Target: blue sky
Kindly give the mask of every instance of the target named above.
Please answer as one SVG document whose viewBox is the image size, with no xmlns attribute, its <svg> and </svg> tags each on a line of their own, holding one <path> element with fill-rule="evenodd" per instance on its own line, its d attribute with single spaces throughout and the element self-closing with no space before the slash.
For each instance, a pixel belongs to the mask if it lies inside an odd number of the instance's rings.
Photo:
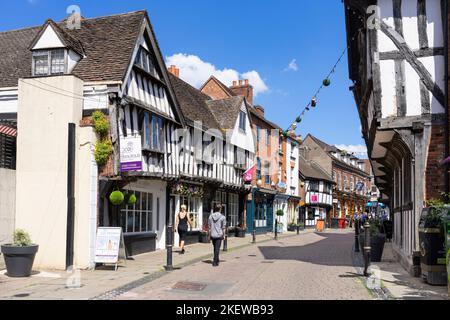
<svg viewBox="0 0 450 320">
<path fill-rule="evenodd" d="M 258 92 L 255 102 L 264 106 L 267 118 L 287 128 L 306 105 L 346 45 L 344 10 L 341 0 L 240 0 L 213 1 L 209 0 L 99 1 L 33 0 L 17 0 L 2 3 L 0 14 L 0 31 L 43 24 L 48 17 L 58 21 L 66 17 L 66 8 L 70 5 L 79 5 L 82 16 L 91 17 L 147 9 L 163 53 L 167 60 L 181 65 L 181 75 L 194 84 L 200 83 L 207 73 L 214 73 L 227 82 L 235 77 L 250 78 Z M 347 56 L 345 56 L 332 78 L 332 85 L 321 92 L 316 108 L 307 113 L 297 131 L 304 137 L 309 132 L 331 144 L 357 146 L 365 144 L 361 137 L 359 120 L 354 100 L 349 88 L 351 84 L 348 78 Z"/>
</svg>

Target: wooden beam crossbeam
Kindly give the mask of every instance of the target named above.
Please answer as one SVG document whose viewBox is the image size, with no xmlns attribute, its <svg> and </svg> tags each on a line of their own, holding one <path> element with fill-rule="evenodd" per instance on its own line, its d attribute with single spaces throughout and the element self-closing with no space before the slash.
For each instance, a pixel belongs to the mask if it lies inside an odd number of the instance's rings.
<svg viewBox="0 0 450 320">
<path fill-rule="evenodd" d="M 399 50 L 406 60 L 417 73 L 423 82 L 425 86 L 433 95 L 440 104 L 444 106 L 445 104 L 445 96 L 441 88 L 433 80 L 431 75 L 424 65 L 417 57 L 412 50 L 408 45 L 403 37 L 395 30 L 388 25 L 384 21 L 380 21 L 380 26 L 381 30 L 395 45 Z"/>
</svg>

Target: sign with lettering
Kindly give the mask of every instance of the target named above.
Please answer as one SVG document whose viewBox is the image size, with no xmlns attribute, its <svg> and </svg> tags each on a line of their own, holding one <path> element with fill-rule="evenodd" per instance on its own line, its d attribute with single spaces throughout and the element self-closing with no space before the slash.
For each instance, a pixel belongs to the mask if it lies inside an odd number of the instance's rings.
<svg viewBox="0 0 450 320">
<path fill-rule="evenodd" d="M 121 170 L 122 172 L 137 171 L 142 171 L 142 145 L 141 138 L 138 134 L 138 136 L 124 137 L 120 139 L 120 154 Z"/>
<path fill-rule="evenodd" d="M 115 228 L 101 227 L 103 228 L 98 228 L 97 233 L 95 252 L 95 263 L 116 264 L 116 266 L 120 259 L 126 259 L 125 247 L 123 237 L 122 228 Z"/>
</svg>

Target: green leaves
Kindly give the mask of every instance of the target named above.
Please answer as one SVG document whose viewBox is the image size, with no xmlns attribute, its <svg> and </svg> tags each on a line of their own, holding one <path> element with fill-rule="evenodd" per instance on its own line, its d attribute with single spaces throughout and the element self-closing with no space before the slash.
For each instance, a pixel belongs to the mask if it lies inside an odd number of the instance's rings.
<svg viewBox="0 0 450 320">
<path fill-rule="evenodd" d="M 100 140 L 96 143 L 94 156 L 96 161 L 99 166 L 104 166 L 108 162 L 109 158 L 113 151 L 113 149 L 111 141 L 107 140 L 103 141 Z"/>
<path fill-rule="evenodd" d="M 21 229 L 16 229 L 18 230 L 15 230 L 13 238 L 14 243 L 14 246 L 18 246 L 22 247 L 26 246 L 30 246 L 32 243 L 30 236 L 25 230 Z"/>
<path fill-rule="evenodd" d="M 107 163 L 109 158 L 113 151 L 112 144 L 108 136 L 110 128 L 109 120 L 103 112 L 98 110 L 92 114 L 92 119 L 94 124 L 95 130 L 99 137 L 99 139 L 96 144 L 95 149 L 95 160 L 99 166 L 103 166 Z"/>
</svg>

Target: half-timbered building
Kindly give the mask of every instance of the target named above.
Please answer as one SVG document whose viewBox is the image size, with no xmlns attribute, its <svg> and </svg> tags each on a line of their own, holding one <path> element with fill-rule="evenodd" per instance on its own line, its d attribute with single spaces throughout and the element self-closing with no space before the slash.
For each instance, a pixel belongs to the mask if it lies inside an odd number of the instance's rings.
<svg viewBox="0 0 450 320">
<path fill-rule="evenodd" d="M 221 204 L 230 229 L 240 226 L 245 224 L 245 201 L 250 190 L 244 183 L 243 176 L 244 172 L 253 165 L 255 149 L 248 110 L 249 106 L 244 97 L 236 96 L 215 100 L 190 85 L 179 78 L 179 70 L 174 66 L 170 66 L 171 80 L 175 93 L 188 127 L 183 135 L 181 146 L 184 158 L 180 163 L 180 182 L 172 189 L 171 204 L 173 208 L 179 209 L 181 204 L 187 205 L 194 224 L 189 242 L 198 240 L 198 232 L 207 227 L 207 220 L 216 203 Z M 201 196 L 186 195 L 186 191 L 193 187 L 195 191 L 196 187 L 202 189 Z"/>
<path fill-rule="evenodd" d="M 60 22 L 49 20 L 40 26 L 0 33 L 0 120 L 17 123 L 16 200 L 15 226 L 30 231 L 32 239 L 41 246 L 34 265 L 38 268 L 64 269 L 72 265 L 82 268 L 92 267 L 94 263 L 95 242 L 97 227 L 102 226 L 122 227 L 125 235 L 125 244 L 129 255 L 165 247 L 166 204 L 168 183 L 179 175 L 178 146 L 173 136 L 175 129 L 183 127 L 184 121 L 171 88 L 167 71 L 146 11 L 129 13 L 90 19 L 75 16 Z M 91 117 L 94 110 L 100 110 L 108 117 L 110 128 L 106 139 L 111 141 L 113 151 L 106 165 L 99 168 L 95 159 L 96 144 L 100 137 L 96 133 Z M 132 205 L 113 206 L 109 201 L 109 196 L 116 188 L 137 196 L 137 202 Z M 123 156 L 129 146 L 134 153 L 133 163 Z"/>
<path fill-rule="evenodd" d="M 444 39 L 444 35 L 448 29 L 448 1 L 432 0 L 415 0 L 405 1 L 395 0 L 361 1 L 345 0 L 345 8 L 349 54 L 350 77 L 354 84 L 352 88 L 360 117 L 363 135 L 367 145 L 376 183 L 381 192 L 383 201 L 390 207 L 394 222 L 394 250 L 399 260 L 411 273 L 415 273 L 413 261 L 419 249 L 418 234 L 419 218 L 426 199 L 440 197 L 440 192 L 448 191 L 448 169 L 439 163 L 448 155 L 448 93 L 445 85 L 446 65 L 448 58 L 447 43 Z"/>
</svg>

